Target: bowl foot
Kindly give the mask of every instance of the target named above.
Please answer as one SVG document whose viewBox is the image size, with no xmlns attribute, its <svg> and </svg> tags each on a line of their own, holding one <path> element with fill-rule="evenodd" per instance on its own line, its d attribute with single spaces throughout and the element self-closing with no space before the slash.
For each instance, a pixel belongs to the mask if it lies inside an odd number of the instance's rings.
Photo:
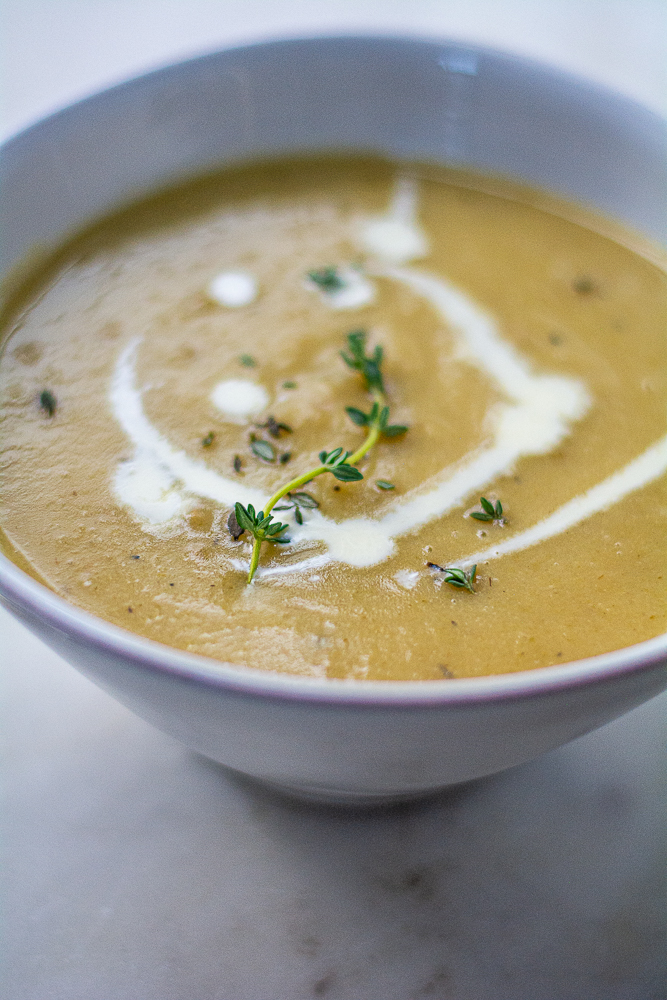
<svg viewBox="0 0 667 1000">
<path fill-rule="evenodd" d="M 343 790 L 323 787 L 294 785 L 253 778 L 252 780 L 282 796 L 309 803 L 350 808 L 379 808 L 414 801 L 432 796 L 440 792 L 442 788 L 431 788 L 408 791 L 386 791 L 376 792 Z"/>
</svg>

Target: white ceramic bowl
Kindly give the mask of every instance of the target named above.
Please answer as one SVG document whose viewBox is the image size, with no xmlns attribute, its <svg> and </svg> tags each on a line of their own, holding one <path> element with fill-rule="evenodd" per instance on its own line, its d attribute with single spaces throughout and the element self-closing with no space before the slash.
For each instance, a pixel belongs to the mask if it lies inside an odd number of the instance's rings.
<svg viewBox="0 0 667 1000">
<path fill-rule="evenodd" d="M 667 242 L 667 155 L 663 122 L 641 106 L 587 83 L 513 57 L 446 42 L 367 38 L 335 38 L 281 42 L 235 49 L 181 64 L 118 86 L 52 116 L 5 144 L 0 161 L 2 200 L 0 271 L 10 288 L 27 259 L 33 264 L 89 221 L 144 193 L 221 165 L 269 155 L 346 150 L 467 166 L 515 178 L 586 204 L 659 241 Z M 250 671 L 177 651 L 126 632 L 69 605 L 0 556 L 0 592 L 4 604 L 51 647 L 144 718 L 214 760 L 299 795 L 339 802 L 377 802 L 418 795 L 519 764 L 609 721 L 667 687 L 667 636 L 575 663 L 502 676 L 431 682 L 337 682 Z"/>
</svg>

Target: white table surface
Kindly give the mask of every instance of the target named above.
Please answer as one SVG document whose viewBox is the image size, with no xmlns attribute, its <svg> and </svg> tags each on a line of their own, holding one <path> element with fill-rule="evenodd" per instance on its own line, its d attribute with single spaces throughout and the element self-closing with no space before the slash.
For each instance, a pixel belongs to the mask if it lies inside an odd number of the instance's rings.
<svg viewBox="0 0 667 1000">
<path fill-rule="evenodd" d="M 112 701 L 0 610 L 5 756 L 5 993 L 7 1000 L 302 1000 L 665 1000 L 667 996 L 665 889 L 665 756 L 667 695 L 529 765 L 416 805 L 375 813 L 347 813 L 284 802 L 184 749 Z M 658 111 L 667 112 L 667 4 L 662 0 L 456 0 L 396 2 L 294 0 L 4 0 L 0 8 L 1 101 L 0 135 L 5 136 L 57 107 L 128 75 L 231 42 L 337 30 L 385 30 L 465 38 L 543 59 L 620 89 Z"/>
</svg>

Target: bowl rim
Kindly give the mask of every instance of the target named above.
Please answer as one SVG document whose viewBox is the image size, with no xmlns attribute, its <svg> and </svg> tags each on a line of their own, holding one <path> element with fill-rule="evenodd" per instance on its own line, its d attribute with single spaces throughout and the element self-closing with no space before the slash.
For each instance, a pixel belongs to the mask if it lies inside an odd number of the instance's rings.
<svg viewBox="0 0 667 1000">
<path fill-rule="evenodd" d="M 287 35 L 278 33 L 256 40 L 240 39 L 222 47 L 207 49 L 136 72 L 68 102 L 35 119 L 0 139 L 0 155 L 8 147 L 30 133 L 80 107 L 177 69 L 204 63 L 222 56 L 241 55 L 246 52 L 324 44 L 349 44 L 412 46 L 472 54 L 522 66 L 537 73 L 550 76 L 554 82 L 583 87 L 591 94 L 609 98 L 655 121 L 667 126 L 667 118 L 638 99 L 596 79 L 587 77 L 575 71 L 557 66 L 536 57 L 481 43 L 468 38 L 403 30 L 360 29 L 352 32 L 324 30 L 320 33 L 310 31 Z"/>
<path fill-rule="evenodd" d="M 54 631 L 107 655 L 111 654 L 136 667 L 240 695 L 270 699 L 365 708 L 400 707 L 409 708 L 446 708 L 541 696 L 565 691 L 660 667 L 667 661 L 667 633 L 617 650 L 561 664 L 501 674 L 427 681 L 398 681 L 324 678 L 266 671 L 187 652 L 144 637 L 109 622 L 70 603 L 30 576 L 0 551 L 0 595 L 6 608 L 17 613 L 20 620 L 30 619 L 40 635 L 39 623 L 45 623 L 47 631 Z M 56 110 L 6 138 L 0 147 L 0 153 L 31 132 L 80 106 L 169 71 L 229 53 L 315 43 L 365 43 L 447 47 L 510 61 L 609 97 L 661 121 L 660 116 L 636 100 L 599 83 L 531 58 L 462 39 L 388 32 L 343 32 L 279 37 L 253 42 L 242 42 L 167 64 L 123 80 Z"/>
</svg>

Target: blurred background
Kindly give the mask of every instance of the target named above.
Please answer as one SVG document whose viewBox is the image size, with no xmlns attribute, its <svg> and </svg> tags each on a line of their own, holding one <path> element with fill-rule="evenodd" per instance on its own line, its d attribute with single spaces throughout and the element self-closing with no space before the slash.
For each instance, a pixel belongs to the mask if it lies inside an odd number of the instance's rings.
<svg viewBox="0 0 667 1000">
<path fill-rule="evenodd" d="M 190 753 L 128 712 L 49 651 L 0 609 L 4 766 L 5 867 L 4 994 L 7 1000 L 444 1000 L 666 1000 L 665 759 L 667 696 L 663 696 L 592 734 L 521 768 L 412 806 L 371 814 L 319 810 L 280 800 Z M 667 118 L 667 0 L 178 0 L 0 0 L 0 137 L 5 137 L 67 103 L 133 75 L 222 46 L 286 36 L 348 32 L 406 33 L 477 42 L 542 60 L 624 92 Z"/>
<path fill-rule="evenodd" d="M 341 32 L 385 32 L 447 36 L 505 49 L 554 64 L 621 90 L 659 112 L 667 113 L 667 0 L 235 0 L 0 0 L 0 47 L 2 82 L 0 133 L 5 136 L 41 116 L 92 91 L 169 62 L 231 44 L 278 37 Z"/>
</svg>

